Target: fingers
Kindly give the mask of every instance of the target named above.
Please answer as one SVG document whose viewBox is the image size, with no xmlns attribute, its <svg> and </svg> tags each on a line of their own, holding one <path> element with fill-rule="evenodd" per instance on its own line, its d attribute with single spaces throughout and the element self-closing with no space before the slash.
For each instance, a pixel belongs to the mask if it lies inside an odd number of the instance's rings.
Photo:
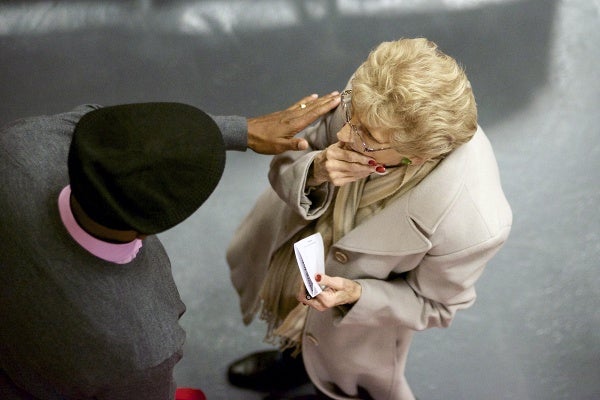
<svg viewBox="0 0 600 400">
<path fill-rule="evenodd" d="M 317 94 L 313 94 L 308 96 L 307 96 L 294 103 L 294 104 L 287 108 L 288 111 L 292 111 L 301 110 L 305 108 L 309 104 L 313 103 L 317 98 L 318 100 L 318 96 Z M 302 106 L 303 103 L 305 107 Z"/>
<path fill-rule="evenodd" d="M 331 161 L 326 162 L 325 172 L 315 171 L 315 182 L 319 184 L 323 182 L 330 182 L 335 186 L 341 186 L 346 184 L 363 178 L 368 176 L 373 172 L 368 168 L 375 168 L 373 167 L 353 167 L 351 170 L 347 169 L 345 164 L 340 164 L 339 162 Z"/>
<path fill-rule="evenodd" d="M 362 290 L 360 285 L 355 281 L 339 277 L 333 277 L 323 274 L 317 274 L 314 279 L 325 289 L 318 295 L 311 299 L 306 299 L 304 295 L 304 289 L 297 296 L 298 301 L 319 311 L 322 311 L 339 305 L 355 303 L 360 298 Z"/>
<path fill-rule="evenodd" d="M 330 287 L 334 289 L 336 289 L 336 285 L 328 275 L 324 274 L 317 273 L 315 276 L 315 281 L 319 283 L 319 285 L 324 286 Z"/>
<path fill-rule="evenodd" d="M 299 287 L 296 297 L 297 300 L 305 305 L 307 305 L 304 303 L 310 299 L 308 296 L 308 292 L 305 287 L 303 282 L 302 282 Z"/>
<path fill-rule="evenodd" d="M 309 145 L 306 139 L 302 138 L 293 138 L 292 141 L 296 143 L 294 143 L 296 147 L 292 150 L 304 150 L 308 149 Z"/>
<path fill-rule="evenodd" d="M 306 112 L 307 110 L 307 115 L 312 115 L 316 117 L 324 114 L 330 111 L 334 108 L 338 106 L 341 98 L 339 92 L 335 91 L 331 93 L 320 98 L 318 98 L 311 102 L 307 103 Z"/>
<path fill-rule="evenodd" d="M 337 277 L 332 277 L 325 274 L 316 274 L 315 279 L 321 287 L 325 287 L 334 291 L 338 291 L 342 290 L 346 287 L 345 282 L 348 279 Z"/>
<path fill-rule="evenodd" d="M 291 111 L 298 111 L 298 114 L 301 115 L 312 112 L 322 113 L 330 110 L 339 104 L 341 99 L 338 90 L 320 97 L 316 94 L 309 95 L 301 99 L 287 109 Z"/>
<path fill-rule="evenodd" d="M 290 111 L 289 125 L 298 132 L 321 116 L 335 108 L 340 102 L 340 97 L 339 92 L 335 91 L 320 98 L 316 97 L 317 95 L 308 96 L 295 103 L 287 110 Z"/>
<path fill-rule="evenodd" d="M 351 150 L 346 150 L 340 142 L 330 146 L 320 155 L 315 158 L 315 167 L 314 172 L 315 178 L 319 181 L 328 181 L 338 186 L 366 177 L 376 171 L 376 164 L 373 159 Z"/>
</svg>

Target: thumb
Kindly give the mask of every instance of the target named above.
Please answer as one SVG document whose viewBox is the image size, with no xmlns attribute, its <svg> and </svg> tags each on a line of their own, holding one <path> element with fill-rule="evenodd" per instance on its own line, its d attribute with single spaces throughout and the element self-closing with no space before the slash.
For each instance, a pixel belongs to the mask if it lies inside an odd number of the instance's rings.
<svg viewBox="0 0 600 400">
<path fill-rule="evenodd" d="M 334 279 L 325 274 L 321 274 L 317 273 L 315 276 L 315 280 L 320 284 L 318 285 L 330 287 L 333 289 L 336 289 Z"/>
<path fill-rule="evenodd" d="M 287 148 L 288 146 L 288 150 L 306 150 L 308 147 L 308 143 L 304 138 L 300 138 L 292 137 L 287 141 L 286 146 Z"/>
</svg>

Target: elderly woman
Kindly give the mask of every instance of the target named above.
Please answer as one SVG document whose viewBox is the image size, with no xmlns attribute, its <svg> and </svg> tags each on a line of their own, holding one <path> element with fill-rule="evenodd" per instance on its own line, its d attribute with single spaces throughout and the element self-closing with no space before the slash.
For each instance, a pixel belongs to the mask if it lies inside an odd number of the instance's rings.
<svg viewBox="0 0 600 400">
<path fill-rule="evenodd" d="M 404 39 L 380 44 L 353 75 L 337 110 L 303 133 L 311 147 L 304 152 L 288 152 L 273 158 L 269 175 L 271 185 L 240 226 L 227 252 L 233 281 L 240 296 L 245 323 L 249 323 L 257 311 L 268 324 L 267 337 L 285 349 L 300 351 L 309 377 L 325 398 L 344 399 L 415 399 L 403 372 L 413 332 L 435 327 L 448 327 L 457 311 L 473 305 L 476 295 L 474 286 L 485 266 L 507 239 L 513 216 L 502 190 L 497 165 L 490 143 L 477 123 L 477 110 L 471 86 L 461 66 L 426 39 Z M 293 251 L 293 243 L 316 232 L 322 235 L 325 248 L 325 274 L 315 277 L 325 288 L 321 294 L 307 301 Z"/>
</svg>

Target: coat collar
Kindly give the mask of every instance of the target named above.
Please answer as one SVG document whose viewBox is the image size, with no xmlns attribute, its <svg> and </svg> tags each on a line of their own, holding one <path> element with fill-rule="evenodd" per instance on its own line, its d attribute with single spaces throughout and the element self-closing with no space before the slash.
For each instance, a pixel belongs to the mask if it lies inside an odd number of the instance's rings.
<svg viewBox="0 0 600 400">
<path fill-rule="evenodd" d="M 439 164 L 421 183 L 366 222 L 356 227 L 334 245 L 339 248 L 359 252 L 382 255 L 403 255 L 428 251 L 432 245 L 427 236 L 433 234 L 460 194 L 460 190 L 464 183 L 465 175 L 470 155 L 484 139 L 484 133 L 479 129 L 471 140 L 454 151 Z"/>
</svg>

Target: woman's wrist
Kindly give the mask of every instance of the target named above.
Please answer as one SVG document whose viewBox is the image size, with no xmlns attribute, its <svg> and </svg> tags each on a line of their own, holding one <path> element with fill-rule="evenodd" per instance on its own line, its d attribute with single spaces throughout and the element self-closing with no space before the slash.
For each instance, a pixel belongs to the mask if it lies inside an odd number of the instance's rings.
<svg viewBox="0 0 600 400">
<path fill-rule="evenodd" d="M 307 180 L 307 186 L 311 186 L 314 187 L 318 186 L 327 181 L 327 178 L 322 176 L 323 174 L 318 172 L 323 170 L 321 167 L 324 161 L 324 151 L 321 151 L 313 160 L 309 168 Z"/>
</svg>

